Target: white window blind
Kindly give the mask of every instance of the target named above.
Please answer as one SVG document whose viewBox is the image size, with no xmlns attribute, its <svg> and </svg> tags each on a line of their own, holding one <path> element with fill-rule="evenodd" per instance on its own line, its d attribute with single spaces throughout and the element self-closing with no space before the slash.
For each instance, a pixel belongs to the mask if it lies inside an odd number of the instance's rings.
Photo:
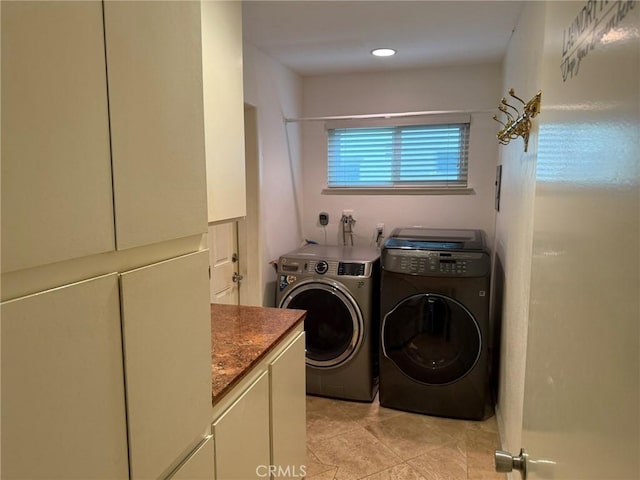
<svg viewBox="0 0 640 480">
<path fill-rule="evenodd" d="M 367 188 L 384 187 L 467 188 L 469 129 L 469 123 L 454 123 L 450 124 L 439 124 L 346 128 L 328 128 L 328 188 L 355 187 Z"/>
</svg>

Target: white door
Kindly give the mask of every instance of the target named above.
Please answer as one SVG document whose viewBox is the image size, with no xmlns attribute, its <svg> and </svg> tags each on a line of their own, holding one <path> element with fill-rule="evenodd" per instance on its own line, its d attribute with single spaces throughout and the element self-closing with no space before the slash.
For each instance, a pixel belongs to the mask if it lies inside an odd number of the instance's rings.
<svg viewBox="0 0 640 480">
<path fill-rule="evenodd" d="M 640 55 L 638 37 L 640 7 L 632 2 L 547 2 L 542 82 L 542 110 L 536 121 L 540 121 L 535 203 L 532 271 L 522 444 L 529 455 L 528 478 L 568 479 L 640 479 L 640 448 L 639 267 L 640 263 L 639 140 L 639 69 Z"/>
<path fill-rule="evenodd" d="M 239 304 L 239 292 L 242 278 L 239 272 L 237 222 L 228 222 L 209 226 L 208 239 L 211 271 L 210 292 L 211 303 L 228 304 Z"/>
</svg>

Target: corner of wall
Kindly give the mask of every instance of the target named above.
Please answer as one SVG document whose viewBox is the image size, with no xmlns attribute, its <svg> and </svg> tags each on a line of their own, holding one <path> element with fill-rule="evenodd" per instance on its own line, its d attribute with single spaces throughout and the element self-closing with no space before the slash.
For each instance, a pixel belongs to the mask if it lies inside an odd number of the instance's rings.
<svg viewBox="0 0 640 480">
<path fill-rule="evenodd" d="M 274 301 L 275 278 L 269 263 L 285 253 L 298 247 L 302 240 L 302 229 L 300 224 L 301 196 L 301 142 L 299 129 L 287 126 L 286 118 L 299 117 L 302 107 L 302 80 L 296 73 L 273 59 L 250 43 L 244 42 L 243 48 L 244 84 L 244 100 L 257 109 L 257 137 L 259 165 L 257 195 L 259 200 L 260 248 L 259 262 L 261 266 L 260 292 L 262 305 L 272 306 Z"/>
<path fill-rule="evenodd" d="M 501 295 L 501 310 L 497 304 L 493 317 L 499 320 L 500 330 L 498 334 L 500 339 L 499 352 L 500 360 L 496 412 L 500 436 L 505 449 L 517 451 L 521 446 L 524 394 L 524 375 L 526 360 L 526 336 L 528 324 L 528 298 L 530 278 L 534 189 L 535 188 L 536 138 L 532 135 L 529 152 L 524 154 L 522 138 L 514 139 L 509 145 L 501 147 L 499 157 L 502 168 L 501 209 L 496 219 L 496 231 L 497 267 L 502 267 L 506 285 Z M 503 96 L 511 88 L 515 89 L 517 95 L 528 98 L 536 93 L 540 87 L 539 65 L 543 56 L 545 2 L 526 2 L 509 44 L 503 65 Z"/>
</svg>

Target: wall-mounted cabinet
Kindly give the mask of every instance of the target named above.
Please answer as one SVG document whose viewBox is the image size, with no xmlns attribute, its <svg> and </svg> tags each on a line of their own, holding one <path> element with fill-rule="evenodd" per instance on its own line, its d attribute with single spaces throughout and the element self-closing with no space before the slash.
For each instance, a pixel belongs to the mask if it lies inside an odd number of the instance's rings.
<svg viewBox="0 0 640 480">
<path fill-rule="evenodd" d="M 202 59 L 199 2 L 109 2 L 104 3 L 105 30 L 112 145 L 117 249 L 123 249 L 206 232 L 206 194 L 202 86 Z"/>
<path fill-rule="evenodd" d="M 205 233 L 207 228 L 200 6 L 198 2 L 104 2 L 92 1 L 80 2 L 2 2 L 2 273 L 9 272 L 116 250 L 121 250 Z"/>
<path fill-rule="evenodd" d="M 202 53 L 207 181 L 208 222 L 216 222 L 246 216 L 246 195 L 244 133 L 243 75 L 242 64 L 242 33 L 241 2 L 216 2 L 208 1 L 201 4 L 202 16 Z"/>
<path fill-rule="evenodd" d="M 113 250 L 115 243 L 109 139 L 109 129 L 102 7 L 100 2 L 1 2 L 2 140 L 2 272 L 8 272 Z"/>
</svg>

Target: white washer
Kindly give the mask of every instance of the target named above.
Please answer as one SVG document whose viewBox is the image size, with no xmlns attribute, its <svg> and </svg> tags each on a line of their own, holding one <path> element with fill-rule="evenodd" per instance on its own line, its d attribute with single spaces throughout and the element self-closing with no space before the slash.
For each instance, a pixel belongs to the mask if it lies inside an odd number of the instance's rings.
<svg viewBox="0 0 640 480">
<path fill-rule="evenodd" d="M 378 297 L 379 285 L 379 252 L 375 248 L 332 246 L 311 244 L 280 257 L 278 264 L 278 282 L 276 299 L 278 307 L 307 310 L 304 327 L 306 339 L 306 382 L 308 394 L 358 401 L 372 401 L 378 391 L 378 357 L 379 323 Z"/>
</svg>

